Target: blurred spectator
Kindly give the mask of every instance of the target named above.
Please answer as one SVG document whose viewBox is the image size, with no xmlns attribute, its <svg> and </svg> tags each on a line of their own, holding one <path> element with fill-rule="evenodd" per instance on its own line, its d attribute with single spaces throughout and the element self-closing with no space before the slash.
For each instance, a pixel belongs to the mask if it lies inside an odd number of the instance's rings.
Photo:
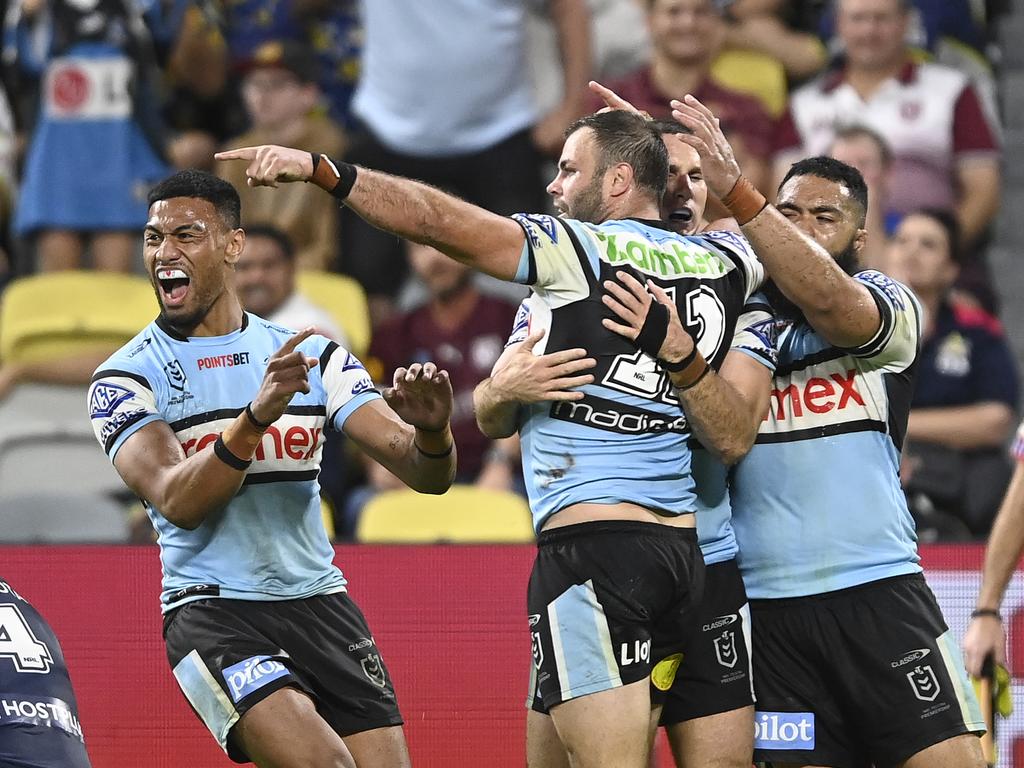
<svg viewBox="0 0 1024 768">
<path fill-rule="evenodd" d="M 318 82 L 331 118 L 345 128 L 351 128 L 350 103 L 358 75 L 362 38 L 358 0 L 295 0 L 291 2 L 276 0 L 229 0 L 225 5 L 224 28 L 233 63 L 237 65 L 251 59 L 257 49 L 268 41 L 291 40 L 311 50 L 318 60 Z"/>
<path fill-rule="evenodd" d="M 992 69 L 984 54 L 987 46 L 987 39 L 984 3 L 973 0 L 908 0 L 909 23 L 907 27 L 906 42 L 915 61 L 929 60 L 959 69 L 970 77 L 989 113 L 993 118 L 997 115 L 995 85 Z M 830 41 L 830 46 L 836 54 L 842 55 L 843 41 L 834 38 L 836 0 L 832 0 L 831 6 L 824 9 L 818 24 L 819 33 L 824 40 Z"/>
<path fill-rule="evenodd" d="M 419 179 L 452 191 L 499 214 L 543 209 L 545 203 L 540 169 L 541 154 L 559 151 L 566 126 L 582 113 L 590 71 L 589 16 L 584 0 L 549 0 L 547 7 L 558 31 L 565 83 L 559 107 L 539 119 L 533 106 L 526 68 L 526 3 L 521 0 L 437 0 L 429 3 L 398 0 L 373 0 L 364 4 L 365 43 L 360 81 L 353 101 L 353 112 L 365 124 L 365 133 L 355 139 L 346 161 Z M 342 271 L 352 275 L 367 289 L 375 319 L 386 313 L 407 272 L 400 242 L 343 209 Z"/>
<path fill-rule="evenodd" d="M 226 143 L 227 149 L 262 144 L 279 144 L 340 157 L 344 150 L 344 135 L 335 123 L 315 110 L 321 95 L 317 81 L 317 63 L 312 54 L 295 42 L 274 40 L 257 48 L 251 60 L 245 64 L 241 88 L 252 129 Z M 243 163 L 218 164 L 217 173 L 236 187 L 241 199 L 244 228 L 256 224 L 272 225 L 284 232 L 295 246 L 295 258 L 300 268 L 327 269 L 335 263 L 338 247 L 338 206 L 336 201 L 313 185 L 290 185 L 285 188 L 248 187 Z"/>
<path fill-rule="evenodd" d="M 240 301 L 244 309 L 280 326 L 297 331 L 313 326 L 320 334 L 337 342 L 343 347 L 347 346 L 345 336 L 325 309 L 315 304 L 297 290 L 295 285 L 296 261 L 293 247 L 290 240 L 281 230 L 265 225 L 254 225 L 246 229 L 245 246 L 235 266 L 236 286 Z"/>
<path fill-rule="evenodd" d="M 7 97 L 6 90 L 0 82 L 0 291 L 9 277 L 11 264 L 10 256 L 9 223 L 12 211 L 16 185 L 15 171 L 16 167 L 17 140 L 15 130 L 14 115 Z"/>
<path fill-rule="evenodd" d="M 425 284 L 429 299 L 423 307 L 393 317 L 379 327 L 371 344 L 367 367 L 376 382 L 390 387 L 395 369 L 431 360 L 449 373 L 455 397 L 451 426 L 460 453 L 456 482 L 506 490 L 521 486 L 517 439 L 490 441 L 477 428 L 473 407 L 473 391 L 476 385 L 489 375 L 502 350 L 517 309 L 514 304 L 481 293 L 474 283 L 472 270 L 428 246 L 407 243 L 409 261 L 416 276 Z M 374 461 L 366 461 L 367 486 L 354 491 L 349 498 L 339 533 L 348 536 L 353 534 L 363 505 L 377 492 L 400 487 L 397 479 Z"/>
<path fill-rule="evenodd" d="M 910 20 L 908 0 L 838 0 L 837 31 L 845 52 L 844 62 L 794 93 L 778 134 L 775 171 L 778 178 L 799 158 L 828 151 L 838 128 L 856 123 L 870 127 L 884 137 L 892 149 L 893 164 L 889 187 L 889 207 L 900 214 L 926 207 L 955 210 L 965 248 L 975 244 L 988 228 L 998 209 L 1000 176 L 997 128 L 990 120 L 966 75 L 954 69 L 932 63 L 913 63 L 905 41 Z"/>
<path fill-rule="evenodd" d="M 646 0 L 647 20 L 653 47 L 651 64 L 622 79 L 607 83 L 615 92 L 638 108 L 660 118 L 670 118 L 669 100 L 691 94 L 708 106 L 718 116 L 746 177 L 762 189 L 768 180 L 768 163 L 771 147 L 772 123 L 764 108 L 755 98 L 721 86 L 710 76 L 711 65 L 719 51 L 725 32 L 725 24 L 714 0 Z M 594 111 L 604 105 L 595 96 L 589 105 Z"/>
<path fill-rule="evenodd" d="M 748 49 L 768 55 L 780 62 L 788 76 L 795 80 L 805 79 L 819 72 L 827 64 L 827 49 L 816 35 L 790 28 L 784 18 L 790 4 L 787 0 L 735 0 L 727 5 L 727 24 L 726 45 L 733 48 Z"/>
<path fill-rule="evenodd" d="M 176 37 L 188 0 L 142 3 L 126 0 L 82 4 L 68 0 L 14 4 L 13 42 L 6 53 L 15 55 L 15 66 L 23 75 L 41 78 L 39 114 L 32 134 L 14 221 L 15 235 L 34 237 L 40 270 L 64 269 L 80 267 L 86 241 L 90 241 L 94 266 L 101 268 L 128 271 L 134 263 L 134 235 L 146 219 L 146 192 L 150 184 L 166 175 L 163 129 L 156 100 L 159 71 Z"/>
<path fill-rule="evenodd" d="M 460 450 L 458 482 L 475 481 L 484 465 L 489 442 L 477 429 L 473 409 L 473 388 L 488 376 L 500 353 L 516 313 L 515 304 L 480 293 L 474 282 L 472 270 L 428 246 L 408 243 L 408 253 L 413 272 L 426 286 L 429 298 L 425 305 L 410 312 L 395 316 L 383 324 L 374 335 L 369 354 L 371 374 L 376 381 L 390 386 L 391 376 L 396 368 L 430 360 L 449 372 L 455 396 L 452 429 Z"/>
<path fill-rule="evenodd" d="M 857 169 L 864 178 L 868 189 L 868 206 L 866 220 L 867 241 L 860 255 L 861 268 L 885 271 L 886 249 L 888 238 L 898 223 L 899 215 L 890 213 L 888 209 L 888 189 L 892 158 L 890 149 L 884 138 L 872 129 L 856 125 L 838 129 L 829 152 L 831 156 Z"/>
<path fill-rule="evenodd" d="M 1018 379 L 1013 357 L 998 321 L 981 310 L 960 305 L 949 295 L 957 275 L 957 235 L 955 218 L 943 211 L 920 211 L 907 215 L 899 225 L 890 248 L 891 273 L 908 284 L 920 299 L 924 312 L 925 331 L 917 384 L 911 404 L 904 461 L 904 482 L 909 494 L 923 492 L 936 508 L 959 516 L 975 535 L 988 531 L 1011 471 L 1004 449 L 1014 425 L 1014 414 L 1018 399 Z"/>
</svg>

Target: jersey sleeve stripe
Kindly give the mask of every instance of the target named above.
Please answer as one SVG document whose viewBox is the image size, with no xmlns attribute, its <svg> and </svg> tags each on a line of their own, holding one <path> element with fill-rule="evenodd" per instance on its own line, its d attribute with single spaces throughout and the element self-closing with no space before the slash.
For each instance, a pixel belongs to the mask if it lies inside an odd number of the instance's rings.
<svg viewBox="0 0 1024 768">
<path fill-rule="evenodd" d="M 153 393 L 153 388 L 147 379 L 138 373 L 116 369 L 103 369 L 95 373 L 91 379 L 91 383 L 95 383 L 103 379 L 120 377 L 121 378 L 127 378 L 137 382 Z"/>
<path fill-rule="evenodd" d="M 335 351 L 340 347 L 336 342 L 332 341 L 327 344 L 327 345 L 319 357 L 319 364 L 321 372 L 325 370 L 327 365 Z"/>
<path fill-rule="evenodd" d="M 569 222 L 557 222 L 567 234 L 572 244 L 578 259 L 590 285 L 595 286 L 597 279 L 597 272 L 598 268 L 596 264 L 592 262 L 577 233 Z"/>
<path fill-rule="evenodd" d="M 130 416 L 120 425 L 105 439 L 103 448 L 108 457 L 111 452 L 119 437 L 127 430 L 143 420 L 156 421 L 158 419 L 155 414 L 147 412 L 140 412 Z"/>
<path fill-rule="evenodd" d="M 527 261 L 526 266 L 525 275 L 521 274 L 523 265 L 521 263 L 520 268 L 515 277 L 515 282 L 525 285 L 534 285 L 538 280 L 536 260 L 530 235 L 527 225 L 516 217 L 512 217 L 515 222 L 524 230 L 524 245 L 523 258 Z"/>
<path fill-rule="evenodd" d="M 858 347 L 848 348 L 844 351 L 855 357 L 872 357 L 880 353 L 889 342 L 895 329 L 895 320 L 892 307 L 883 295 L 881 290 L 875 286 L 867 283 L 861 283 L 868 287 L 879 311 L 881 322 L 879 330 L 872 339 Z"/>
<path fill-rule="evenodd" d="M 382 398 L 381 394 L 375 390 L 371 390 L 359 394 L 349 400 L 331 415 L 328 424 L 338 431 L 342 431 L 346 420 L 353 412 L 363 405 L 373 400 Z"/>
</svg>

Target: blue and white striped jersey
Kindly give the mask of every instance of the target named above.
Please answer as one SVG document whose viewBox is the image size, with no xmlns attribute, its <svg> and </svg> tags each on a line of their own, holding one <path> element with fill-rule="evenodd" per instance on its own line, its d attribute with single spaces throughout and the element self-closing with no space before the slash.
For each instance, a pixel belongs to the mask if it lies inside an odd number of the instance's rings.
<svg viewBox="0 0 1024 768">
<path fill-rule="evenodd" d="M 706 565 L 734 559 L 737 549 L 736 539 L 731 523 L 731 509 L 727 484 L 728 468 L 694 438 L 688 443 L 692 453 L 692 474 L 695 485 L 695 511 L 697 515 L 697 530 L 699 543 Z M 729 351 L 739 351 L 752 357 L 771 371 L 775 371 L 776 359 L 774 318 L 766 299 L 760 294 L 756 294 L 747 301 L 738 320 Z M 530 332 L 530 298 L 521 303 L 506 347 L 525 341 Z"/>
<path fill-rule="evenodd" d="M 320 361 L 310 372 L 310 394 L 297 393 L 283 416 L 267 430 L 237 494 L 224 509 L 210 514 L 194 531 L 176 527 L 147 501 L 146 508 L 158 534 L 163 573 L 162 609 L 166 611 L 192 600 L 214 596 L 250 600 L 292 599 L 345 590 L 346 580 L 332 562 L 334 553 L 322 524 L 318 478 L 325 428 L 341 430 L 348 416 L 364 404 L 380 396 L 358 358 L 322 336 L 313 336 L 299 344 L 299 350 Z M 246 312 L 241 329 L 224 336 L 182 338 L 156 320 L 98 368 L 90 388 L 88 405 L 95 434 L 111 461 L 127 440 L 144 426 L 159 419 L 170 425 L 187 456 L 211 448 L 217 437 L 256 395 L 262 382 L 269 357 L 294 333 Z"/>
<path fill-rule="evenodd" d="M 732 485 L 733 523 L 739 545 L 738 560 L 749 598 L 788 598 L 833 591 L 884 578 L 920 571 L 915 529 L 898 477 L 900 454 L 906 430 L 921 335 L 921 307 L 909 289 L 878 272 L 865 270 L 854 277 L 870 290 L 882 318 L 877 335 L 858 349 L 841 349 L 826 342 L 805 322 L 780 324 L 778 361 L 769 411 L 751 452 L 733 469 Z"/>
<path fill-rule="evenodd" d="M 691 474 L 690 430 L 668 378 L 650 357 L 638 351 L 628 340 L 604 328 L 600 320 L 614 317 L 602 301 L 602 282 L 622 269 L 642 282 L 650 278 L 674 297 L 680 316 L 705 358 L 717 368 L 728 351 L 742 307 L 763 280 L 763 270 L 743 236 L 726 231 L 683 237 L 658 222 L 631 219 L 604 222 L 598 225 L 540 215 L 516 215 L 527 236 L 517 281 L 535 288 L 529 300 L 529 324 L 547 329 L 547 335 L 533 350 L 538 354 L 582 346 L 597 361 L 594 383 L 581 388 L 585 397 L 579 401 L 534 404 L 523 409 L 522 438 L 524 475 L 536 530 L 540 530 L 549 516 L 571 504 L 631 502 L 671 516 L 695 511 L 697 501 Z"/>
</svg>

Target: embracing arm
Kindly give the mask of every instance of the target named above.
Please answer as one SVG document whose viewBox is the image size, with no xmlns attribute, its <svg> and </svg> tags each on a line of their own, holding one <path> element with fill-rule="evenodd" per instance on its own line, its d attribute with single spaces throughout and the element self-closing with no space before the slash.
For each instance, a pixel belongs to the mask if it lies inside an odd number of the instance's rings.
<svg viewBox="0 0 1024 768">
<path fill-rule="evenodd" d="M 743 352 L 729 351 L 718 374 L 711 372 L 690 389 L 678 389 L 677 392 L 691 428 L 703 445 L 710 450 L 726 465 L 732 465 L 745 456 L 752 446 L 768 406 L 770 394 L 771 370 Z"/>
<path fill-rule="evenodd" d="M 845 272 L 831 255 L 774 207 L 743 178 L 728 141 L 722 132 L 718 120 L 710 110 L 690 95 L 684 101 L 672 100 L 673 117 L 692 131 L 692 135 L 680 134 L 678 138 L 698 151 L 709 187 L 735 216 L 756 254 L 781 291 L 802 310 L 811 326 L 831 344 L 844 348 L 857 348 L 875 337 L 882 324 L 881 314 L 868 288 Z"/>
<path fill-rule="evenodd" d="M 510 281 L 517 274 L 525 242 L 525 235 L 521 227 L 512 219 L 495 214 L 421 182 L 343 163 L 334 163 L 325 158 L 314 167 L 312 153 L 273 145 L 263 145 L 216 153 L 217 160 L 243 160 L 248 162 L 246 173 L 250 186 L 277 186 L 279 182 L 312 181 L 333 194 L 371 225 L 409 240 L 433 246 L 455 259 L 500 279 Z M 347 194 L 339 189 L 348 188 Z"/>
<path fill-rule="evenodd" d="M 492 439 L 508 438 L 517 432 L 517 415 L 520 403 L 512 399 L 496 384 L 493 377 L 488 377 L 479 383 L 473 393 L 475 415 L 478 427 L 485 436 Z"/>
</svg>

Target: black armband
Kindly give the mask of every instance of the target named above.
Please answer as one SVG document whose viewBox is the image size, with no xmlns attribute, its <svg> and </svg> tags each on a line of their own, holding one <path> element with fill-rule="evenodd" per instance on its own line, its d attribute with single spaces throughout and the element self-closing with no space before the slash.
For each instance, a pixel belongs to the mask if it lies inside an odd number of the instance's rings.
<svg viewBox="0 0 1024 768">
<path fill-rule="evenodd" d="M 313 172 L 309 180 L 326 191 L 339 200 L 345 200 L 353 188 L 357 175 L 357 170 L 355 165 L 343 162 L 336 163 L 325 155 L 311 152 Z"/>
<path fill-rule="evenodd" d="M 429 452 L 421 448 L 414 440 L 414 445 L 421 455 L 430 459 L 442 459 L 446 458 L 452 454 L 454 447 L 454 441 L 452 441 L 444 452 L 437 453 Z"/>
<path fill-rule="evenodd" d="M 272 423 L 265 423 L 258 420 L 253 413 L 250 402 L 245 408 L 245 413 L 252 426 L 260 431 L 264 431 L 271 426 Z"/>
<path fill-rule="evenodd" d="M 233 469 L 241 471 L 245 471 L 252 464 L 251 460 L 246 461 L 233 454 L 224 442 L 222 435 L 218 435 L 213 447 L 215 455 L 224 463 Z"/>
<path fill-rule="evenodd" d="M 1002 617 L 1000 612 L 997 609 L 983 608 L 974 610 L 970 615 L 971 619 L 982 617 L 993 617 L 1002 623 Z"/>
<path fill-rule="evenodd" d="M 667 335 L 670 319 L 670 314 L 667 307 L 656 301 L 652 301 L 643 324 L 634 342 L 638 349 L 656 360 Z"/>
</svg>

